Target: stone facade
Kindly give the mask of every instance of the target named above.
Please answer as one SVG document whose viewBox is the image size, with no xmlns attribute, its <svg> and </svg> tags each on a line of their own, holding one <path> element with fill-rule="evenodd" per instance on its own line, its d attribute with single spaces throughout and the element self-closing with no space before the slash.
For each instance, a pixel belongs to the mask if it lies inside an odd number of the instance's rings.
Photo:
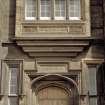
<svg viewBox="0 0 105 105">
<path fill-rule="evenodd" d="M 104 100 L 102 92 L 99 92 L 99 84 L 97 78 L 102 74 L 97 74 L 100 68 L 104 61 L 104 45 L 103 41 L 104 33 L 104 21 L 103 23 L 104 17 L 103 4 L 102 0 L 89 0 L 83 0 L 81 1 L 85 1 L 86 5 L 85 9 L 84 14 L 87 17 L 83 19 L 84 21 L 77 22 L 63 21 L 65 22 L 60 21 L 56 22 L 51 21 L 49 22 L 45 21 L 41 22 L 42 21 L 28 22 L 24 21 L 23 17 L 24 11 L 24 0 L 2 0 L 0 3 L 0 64 L 0 105 L 8 105 L 9 92 L 9 88 L 8 84 L 9 74 L 10 65 L 19 65 L 15 67 L 17 67 L 20 72 L 19 75 L 18 92 L 17 96 L 19 99 L 18 105 L 38 105 L 37 100 L 38 102 L 37 96 L 42 93 L 37 93 L 49 87 L 58 87 L 67 91 L 69 95 L 69 90 L 71 90 L 70 96 L 75 93 L 77 96 L 77 98 L 73 96 L 71 100 L 78 100 L 72 104 L 72 102 L 69 104 L 82 105 L 104 105 Z"/>
</svg>

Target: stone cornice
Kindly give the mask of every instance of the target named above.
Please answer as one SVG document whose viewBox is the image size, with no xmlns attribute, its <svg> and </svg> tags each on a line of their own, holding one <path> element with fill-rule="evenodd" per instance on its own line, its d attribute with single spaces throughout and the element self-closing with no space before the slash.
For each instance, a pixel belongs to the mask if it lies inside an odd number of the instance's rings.
<svg viewBox="0 0 105 105">
<path fill-rule="evenodd" d="M 67 40 L 65 41 L 69 40 L 74 41 L 74 40 L 83 41 L 87 41 L 96 40 L 103 41 L 104 40 L 103 37 L 92 37 L 88 36 L 90 37 L 86 36 L 86 37 L 81 36 L 77 37 L 79 36 L 75 37 L 15 37 L 10 39 L 15 41 L 22 40 L 31 40 L 29 41 L 34 40 L 39 40 L 37 41 L 42 40 L 51 40 L 49 41 L 54 40 L 54 41 L 59 40 L 64 40 L 62 41 Z"/>
</svg>

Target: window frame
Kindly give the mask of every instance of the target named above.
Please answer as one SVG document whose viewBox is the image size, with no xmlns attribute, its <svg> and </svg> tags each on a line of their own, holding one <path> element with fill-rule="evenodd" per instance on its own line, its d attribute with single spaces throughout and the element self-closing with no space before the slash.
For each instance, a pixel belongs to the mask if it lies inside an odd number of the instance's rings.
<svg viewBox="0 0 105 105">
<path fill-rule="evenodd" d="M 2 75 L 1 80 L 1 86 L 0 90 L 1 88 L 0 92 L 2 92 L 0 94 L 4 95 L 5 94 L 5 90 L 7 90 L 7 97 L 8 97 L 7 101 L 7 105 L 10 105 L 9 98 L 13 97 L 17 97 L 17 105 L 19 105 L 19 98 L 22 96 L 23 92 L 23 86 L 22 88 L 23 80 L 23 60 L 21 59 L 16 60 L 14 59 L 4 59 L 6 60 L 2 59 L 1 62 L 1 72 L 0 70 L 1 74 L 1 77 Z M 17 65 L 16 69 L 17 68 L 18 71 L 19 69 L 17 77 L 19 78 L 17 84 L 18 82 L 17 89 L 17 94 L 10 94 L 10 90 L 9 85 L 10 87 L 9 83 L 10 83 L 9 79 L 10 71 L 10 65 Z M 6 82 L 7 85 L 3 84 Z M 6 74 L 6 78 L 5 76 Z"/>
<path fill-rule="evenodd" d="M 36 15 L 36 17 L 32 18 L 30 17 L 26 19 L 26 11 L 25 10 L 27 9 L 24 9 L 24 11 L 25 15 L 23 19 L 25 19 L 25 21 L 36 21 L 40 20 L 38 21 L 42 20 L 45 21 L 43 20 L 47 21 L 45 20 L 53 21 L 57 21 L 55 20 L 59 21 L 60 20 L 65 21 L 69 20 L 70 21 L 79 21 L 84 20 L 85 12 L 84 14 L 85 9 L 84 4 L 86 3 L 82 0 L 78 0 L 80 1 L 79 5 L 80 4 L 79 8 L 80 6 L 80 17 L 70 17 L 69 12 L 69 5 L 68 4 L 70 0 L 65 0 L 65 17 L 56 17 L 55 14 L 55 0 L 50 0 L 51 5 L 50 3 L 51 6 L 50 13 L 51 11 L 50 16 L 51 17 L 41 17 L 41 10 L 40 3 L 41 5 L 41 0 L 36 0 L 36 7 L 35 5 L 36 9 L 36 13 L 35 11 Z M 27 5 L 24 5 L 24 8 L 27 8 L 25 6 Z M 26 0 L 23 1 L 25 2 Z"/>
<path fill-rule="evenodd" d="M 40 0 L 40 4 L 38 5 L 40 5 L 39 9 L 40 7 L 39 14 L 40 14 L 39 19 L 42 20 L 51 20 L 51 11 L 52 7 L 51 9 L 52 4 L 51 6 L 51 0 L 49 0 L 50 9 L 49 13 L 50 11 L 50 16 L 49 17 L 45 16 L 47 17 L 42 17 L 41 14 L 41 0 Z"/>
<path fill-rule="evenodd" d="M 10 100 L 11 98 L 17 98 L 17 100 L 16 100 L 16 105 L 19 105 L 19 99 L 18 99 L 19 98 L 19 79 L 20 79 L 20 64 L 16 62 L 14 64 L 13 62 L 8 62 L 9 73 L 8 76 L 9 76 L 9 80 L 8 80 L 8 105 L 11 105 Z M 16 94 L 11 94 L 11 87 L 10 86 L 11 86 L 11 71 L 15 68 L 16 70 L 19 70 L 17 71 L 18 74 L 16 75 L 17 76 L 17 90 L 16 91 L 18 92 Z M 16 66 L 14 67 L 14 65 Z M 13 68 L 12 68 L 13 65 Z M 16 67 L 16 68 L 15 67 Z"/>
<path fill-rule="evenodd" d="M 57 20 L 66 20 L 67 15 L 66 11 L 67 5 L 66 7 L 67 1 L 68 0 L 64 0 L 65 2 L 65 16 L 63 17 L 59 16 L 61 17 L 57 17 L 55 14 L 57 13 L 55 13 L 56 7 L 56 2 L 55 1 L 57 0 L 54 0 L 54 19 Z"/>
<path fill-rule="evenodd" d="M 17 69 L 16 71 L 17 71 L 18 74 L 16 76 L 17 77 L 17 84 L 16 85 L 17 85 L 17 89 L 16 89 L 17 93 L 16 93 L 15 94 L 13 93 L 11 94 L 11 81 L 12 79 L 11 78 L 13 77 L 11 76 L 11 71 L 14 69 L 14 67 L 12 68 L 12 67 L 10 67 L 11 66 L 13 65 L 13 66 L 16 65 L 19 66 L 19 64 L 9 64 L 9 81 L 8 81 L 9 83 L 8 82 L 9 90 L 8 90 L 9 96 L 17 96 L 18 95 L 19 81 L 18 80 L 20 76 L 19 75 L 20 74 L 20 68 L 19 67 L 16 67 L 15 69 Z M 18 70 L 18 71 L 17 70 Z"/>
<path fill-rule="evenodd" d="M 25 15 L 25 20 L 36 20 L 37 12 L 37 5 L 35 3 L 35 9 L 34 13 L 35 11 L 35 16 L 33 17 L 30 16 L 29 18 L 27 15 L 27 0 L 24 1 L 25 6 L 24 10 L 25 8 L 25 13 L 24 11 Z M 34 1 L 37 3 L 37 0 Z"/>
<path fill-rule="evenodd" d="M 79 13 L 79 17 L 73 16 L 75 17 L 71 17 L 70 14 L 70 0 L 68 0 L 69 5 L 68 6 L 68 10 L 69 20 L 81 20 L 82 16 L 82 6 L 83 8 L 82 4 L 82 0 L 79 0 L 79 9 L 80 9 Z"/>
</svg>

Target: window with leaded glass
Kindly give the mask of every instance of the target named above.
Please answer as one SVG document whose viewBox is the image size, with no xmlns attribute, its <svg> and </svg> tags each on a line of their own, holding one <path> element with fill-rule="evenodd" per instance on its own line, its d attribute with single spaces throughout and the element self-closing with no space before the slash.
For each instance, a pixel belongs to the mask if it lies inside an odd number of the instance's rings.
<svg viewBox="0 0 105 105">
<path fill-rule="evenodd" d="M 8 93 L 9 91 L 8 100 L 8 105 L 18 105 L 18 100 L 19 96 L 18 98 L 19 94 L 19 84 L 20 80 L 19 82 L 20 78 L 19 80 L 20 67 L 19 64 L 8 64 L 9 66 L 9 75 L 7 76 L 9 76 L 8 80 L 9 84 L 8 88 L 9 86 Z"/>
<path fill-rule="evenodd" d="M 66 13 L 66 0 L 55 0 L 55 19 L 62 20 L 60 19 L 65 19 Z"/>
<path fill-rule="evenodd" d="M 81 16 L 81 0 L 25 0 L 25 19 L 28 20 L 33 20 L 37 19 L 44 20 L 49 20 L 53 19 L 58 20 L 67 20 L 65 19 L 74 20 L 80 20 Z"/>
<path fill-rule="evenodd" d="M 40 19 L 50 19 L 51 15 L 50 11 L 51 5 L 51 1 L 49 0 L 41 0 L 40 3 L 41 1 L 40 6 Z"/>
<path fill-rule="evenodd" d="M 25 3 L 25 19 L 28 20 L 34 20 L 36 17 L 36 0 L 26 0 Z"/>
</svg>

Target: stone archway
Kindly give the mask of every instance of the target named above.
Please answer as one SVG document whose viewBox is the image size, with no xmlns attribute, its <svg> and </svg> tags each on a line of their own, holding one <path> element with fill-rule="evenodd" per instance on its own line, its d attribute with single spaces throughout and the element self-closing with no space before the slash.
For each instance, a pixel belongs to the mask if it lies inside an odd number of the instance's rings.
<svg viewBox="0 0 105 105">
<path fill-rule="evenodd" d="M 79 105 L 79 95 L 77 83 L 72 79 L 68 77 L 57 74 L 46 74 L 48 75 L 41 76 L 36 78 L 32 80 L 31 85 L 33 90 L 36 94 L 37 98 L 37 104 L 40 105 L 72 105 L 76 104 L 74 105 Z M 57 78 L 58 80 L 56 81 L 51 78 Z"/>
</svg>

